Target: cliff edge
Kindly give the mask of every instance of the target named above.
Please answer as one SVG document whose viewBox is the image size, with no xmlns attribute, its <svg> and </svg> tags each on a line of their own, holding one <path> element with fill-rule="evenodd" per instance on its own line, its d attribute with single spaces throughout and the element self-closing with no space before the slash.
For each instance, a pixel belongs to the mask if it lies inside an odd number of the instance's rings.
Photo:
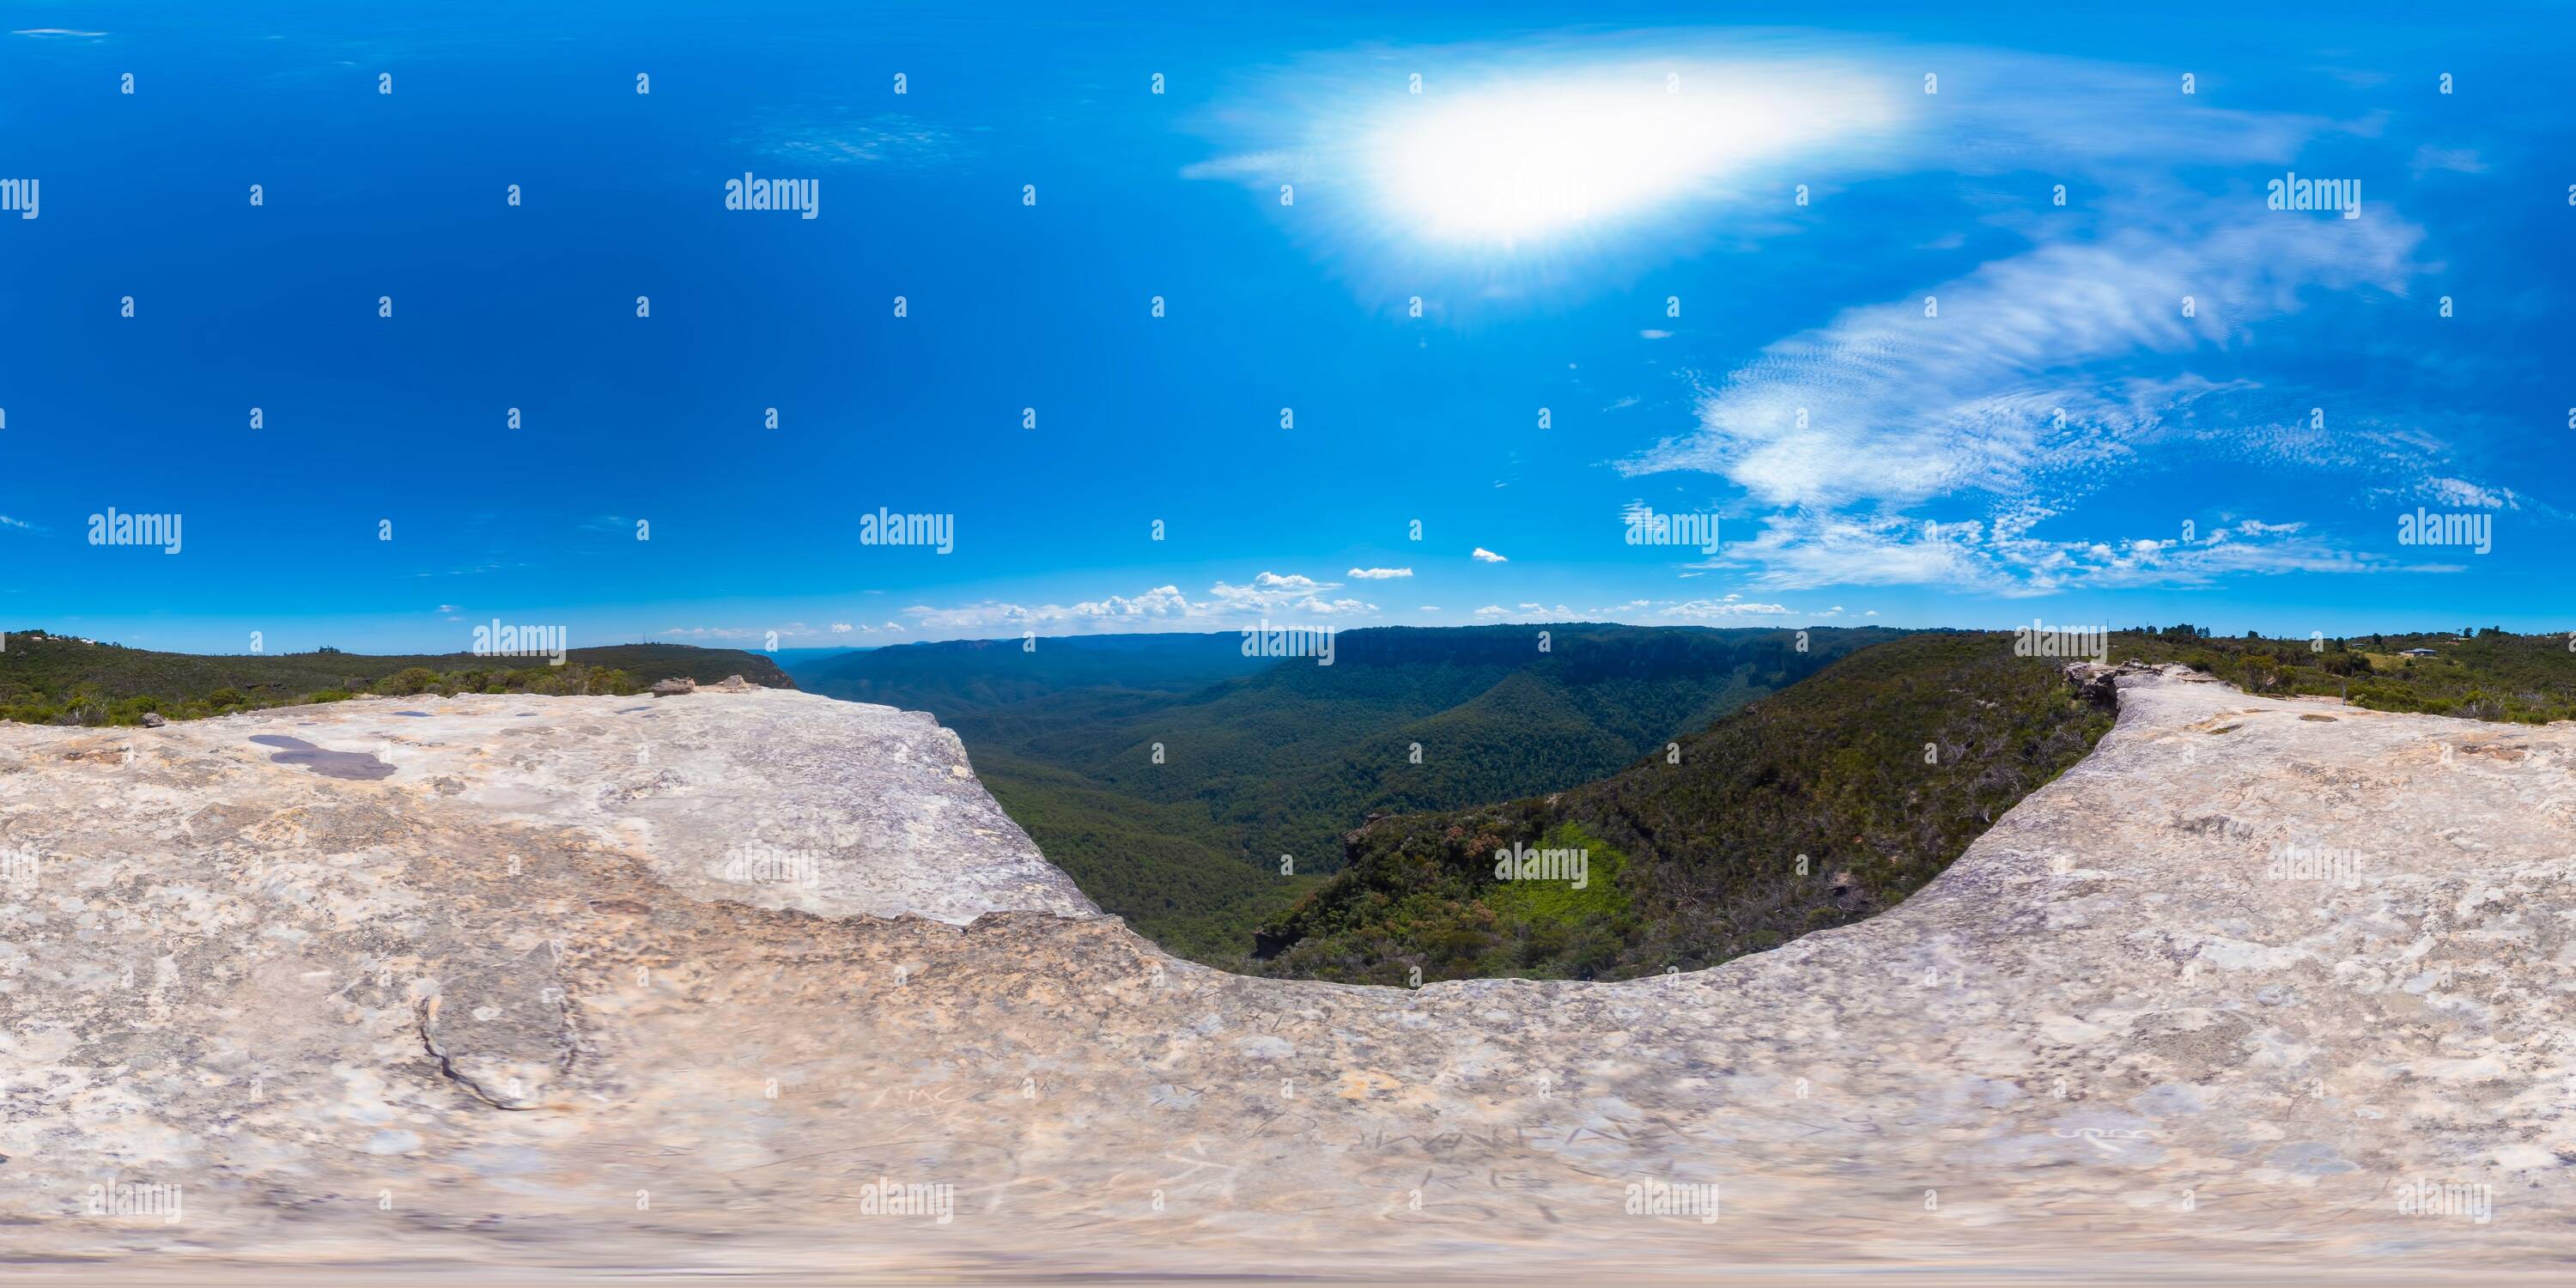
<svg viewBox="0 0 2576 1288">
<path fill-rule="evenodd" d="M 1978 1280 L 2013 1271 L 2282 1279 L 2312 1270 L 2501 1271 L 2575 1256 L 2576 733 L 2259 698 L 2173 670 L 2090 675 L 2116 692 L 2118 723 L 2086 761 L 2006 814 L 1929 888 L 1881 916 L 1702 972 L 1611 984 L 1482 980 L 1396 990 L 1234 977 L 1167 956 L 1093 908 L 983 793 L 954 738 L 921 716 L 790 692 L 700 692 L 664 699 L 472 697 L 362 701 L 130 730 L 0 729 L 0 1259 L 207 1276 L 310 1263 L 803 1269 L 840 1275 L 1557 1277 L 1614 1267 L 1632 1277 L 1937 1267 Z"/>
</svg>

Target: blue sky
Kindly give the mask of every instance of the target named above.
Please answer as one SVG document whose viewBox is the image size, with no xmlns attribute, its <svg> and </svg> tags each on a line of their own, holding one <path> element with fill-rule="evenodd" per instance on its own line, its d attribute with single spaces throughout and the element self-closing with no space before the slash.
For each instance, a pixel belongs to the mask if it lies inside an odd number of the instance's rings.
<svg viewBox="0 0 2576 1288">
<path fill-rule="evenodd" d="M 0 43 L 0 177 L 39 180 L 39 217 L 0 214 L 0 620 L 172 649 L 464 649 L 477 622 L 567 624 L 575 644 L 645 639 L 790 647 L 1097 631 L 1582 619 L 1707 625 L 2196 623 L 2285 634 L 2477 625 L 2566 630 L 2576 219 L 2563 16 L 2505 6 L 2444 17 L 2351 5 L 2299 22 L 2225 6 L 2100 15 L 2041 5 L 1935 17 L 1896 7 L 1730 6 L 1724 27 L 1686 9 L 1330 6 L 1300 13 L 827 6 L 452 6 L 391 20 L 330 7 L 9 4 Z M 859 517 L 879 510 L 953 516 L 953 550 L 864 544 Z M 725 180 L 814 179 L 818 215 L 725 209 Z M 181 550 L 89 543 L 92 514 L 180 515 Z M 1636 509 L 1717 520 L 1720 549 L 1629 544 Z M 2269 208 L 2268 182 L 2357 180 L 2357 215 Z M 2486 547 L 2403 543 L 2400 518 L 2421 512 L 2482 522 Z"/>
</svg>

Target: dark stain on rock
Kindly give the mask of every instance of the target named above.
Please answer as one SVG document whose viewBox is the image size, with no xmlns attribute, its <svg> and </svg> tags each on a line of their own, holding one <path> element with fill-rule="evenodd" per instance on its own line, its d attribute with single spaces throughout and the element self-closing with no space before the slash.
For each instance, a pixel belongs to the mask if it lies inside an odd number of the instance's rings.
<svg viewBox="0 0 2576 1288">
<path fill-rule="evenodd" d="M 396 770 L 370 753 L 341 752 L 324 749 L 296 738 L 279 735 L 254 735 L 249 739 L 252 743 L 285 749 L 271 755 L 272 763 L 303 766 L 322 776 L 351 780 L 376 780 L 392 776 Z"/>
</svg>

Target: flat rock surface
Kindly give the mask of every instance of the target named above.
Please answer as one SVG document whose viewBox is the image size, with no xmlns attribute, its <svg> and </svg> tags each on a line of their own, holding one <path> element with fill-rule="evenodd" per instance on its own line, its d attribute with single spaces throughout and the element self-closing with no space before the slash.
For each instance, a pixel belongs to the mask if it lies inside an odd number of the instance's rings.
<svg viewBox="0 0 2576 1288">
<path fill-rule="evenodd" d="M 2576 733 L 2264 699 L 2170 673 L 2119 675 L 2120 722 L 2088 759 L 2008 813 L 1933 885 L 1887 914 L 1708 971 L 1614 984 L 1479 981 L 1397 990 L 1238 978 L 1171 958 L 1092 908 L 982 793 L 954 739 L 921 716 L 781 691 L 634 699 L 388 699 L 134 730 L 0 729 L 0 1258 L 214 1277 L 279 1265 L 781 1268 L 864 1278 L 1190 1275 L 1415 1280 L 1863 1273 L 2289 1279 L 2320 1271 L 2416 1278 L 2562 1267 L 2576 1251 Z"/>
</svg>

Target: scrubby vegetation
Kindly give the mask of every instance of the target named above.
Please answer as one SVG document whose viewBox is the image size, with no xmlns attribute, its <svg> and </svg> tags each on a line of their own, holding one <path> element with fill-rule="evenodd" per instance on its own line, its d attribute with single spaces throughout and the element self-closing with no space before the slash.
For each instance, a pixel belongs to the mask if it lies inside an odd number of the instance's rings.
<svg viewBox="0 0 2576 1288">
<path fill-rule="evenodd" d="M 1095 900 L 1171 950 L 1208 962 L 1239 963 L 1262 927 L 1341 866 L 1343 834 L 1371 815 L 1452 808 L 1577 785 L 1613 772 L 1646 751 L 1895 632 L 1874 628 L 1809 630 L 1799 631 L 1562 624 L 1434 629 L 1372 628 L 1339 634 L 1333 661 L 1242 659 L 1239 634 L 1126 637 L 1113 643 L 1042 639 L 1032 651 L 1015 641 L 893 647 L 806 668 L 809 689 L 929 711 L 960 734 L 982 780 L 1043 851 Z"/>
<path fill-rule="evenodd" d="M 28 630 L 9 632 L 0 655 L 0 718 L 23 723 L 71 725 L 136 725 L 150 712 L 175 721 L 263 708 L 346 700 L 362 692 L 397 697 L 431 693 L 631 694 L 660 678 L 680 675 L 710 683 L 736 673 L 772 687 L 794 687 L 784 673 L 757 654 L 671 645 L 635 645 L 569 650 L 566 666 L 554 667 L 540 660 L 479 658 L 471 654 L 371 656 L 325 648 L 311 653 L 272 655 L 199 655 L 157 652 Z"/>
<path fill-rule="evenodd" d="M 2200 628 L 2181 625 L 2115 633 L 2110 640 L 2111 661 L 2181 662 L 2234 683 L 2252 693 L 2332 695 L 2366 708 L 2528 723 L 2576 719 L 2576 636 L 2510 634 L 2494 627 L 2416 634 L 2373 634 L 2365 637 L 2286 639 L 2215 636 Z M 2409 656 L 2406 650 L 2431 650 L 2432 656 Z"/>
<path fill-rule="evenodd" d="M 2013 656 L 2010 635 L 1941 633 L 1907 636 L 1851 655 L 1804 682 L 1759 700 L 1607 779 L 1557 794 L 1470 809 L 1376 820 L 1349 837 L 1347 865 L 1262 935 L 1261 973 L 1388 984 L 1479 976 L 1613 978 L 1711 965 L 1888 907 L 1936 876 L 2006 809 L 2080 759 L 2111 723 L 2109 713 L 2078 701 L 2055 663 Z M 1589 889 L 1496 878 L 1498 851 L 1588 847 Z"/>
<path fill-rule="evenodd" d="M 1684 740 L 1679 763 L 1651 755 L 1610 779 L 1545 798 L 1374 821 L 1349 837 L 1347 865 L 1259 933 L 1259 972 L 1377 983 L 1497 975 L 1604 978 L 1706 966 L 1887 908 L 1940 873 L 2003 811 L 2077 761 L 2110 725 L 2109 714 L 2075 701 L 2053 662 L 2015 657 L 2007 634 L 1928 633 L 1873 646 Z M 2563 636 L 2512 635 L 2495 629 L 2340 639 L 2227 638 L 2183 626 L 2113 633 L 2108 659 L 2184 663 L 2260 694 L 2327 694 L 2376 709 L 2528 722 L 2576 718 L 2576 656 Z M 1547 904 L 1492 874 L 1496 850 L 1555 844 L 1573 830 L 1598 840 L 1592 880 L 1604 889 Z"/>
</svg>

